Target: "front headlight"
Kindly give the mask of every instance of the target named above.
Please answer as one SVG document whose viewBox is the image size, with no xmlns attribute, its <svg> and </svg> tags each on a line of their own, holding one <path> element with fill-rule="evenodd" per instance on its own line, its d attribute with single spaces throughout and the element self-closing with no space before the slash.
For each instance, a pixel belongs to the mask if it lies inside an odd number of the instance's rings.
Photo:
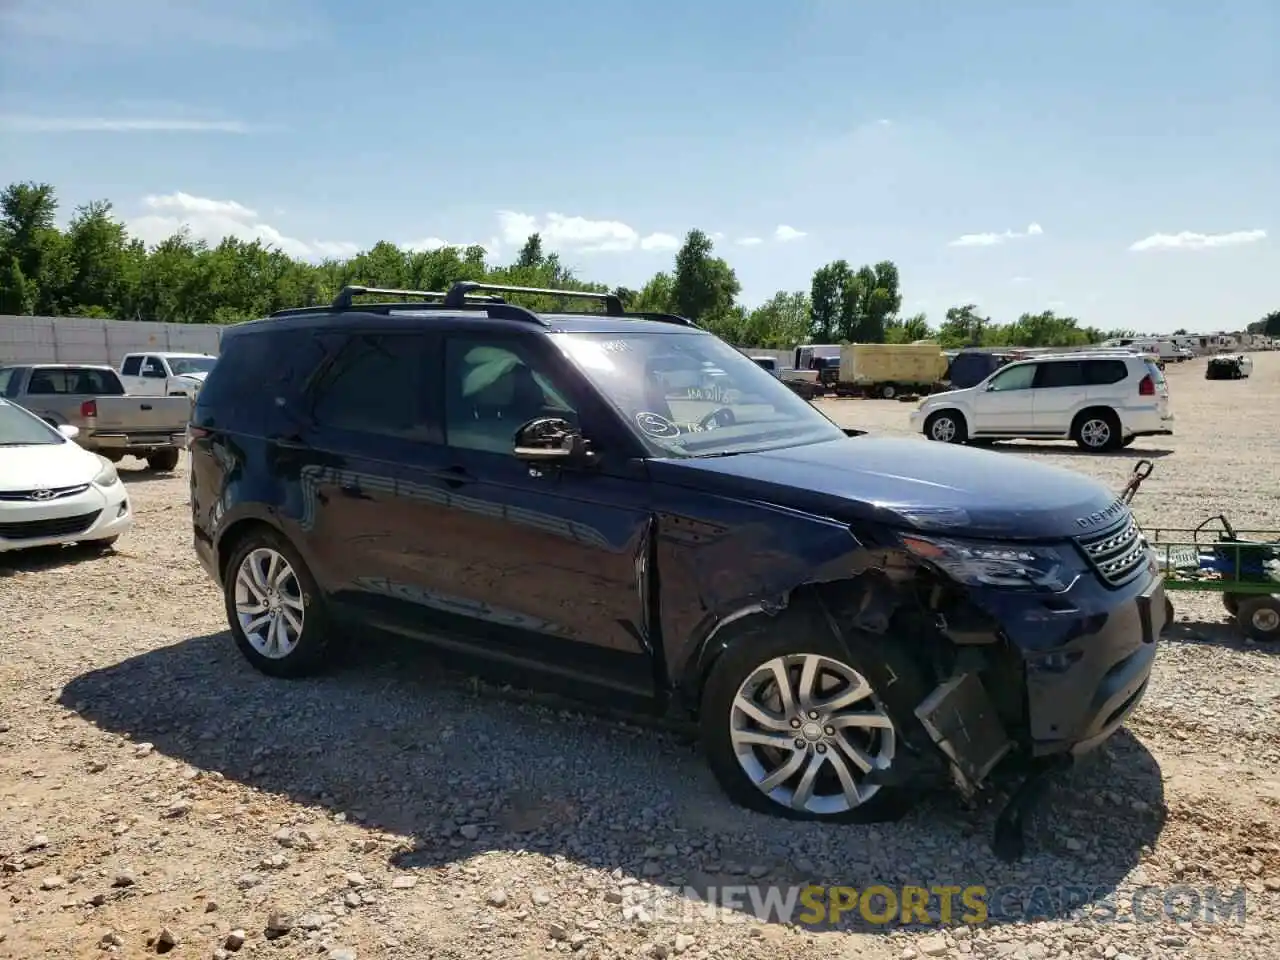
<svg viewBox="0 0 1280 960">
<path fill-rule="evenodd" d="M 908 551 L 918 558 L 938 568 L 960 583 L 971 586 L 1042 589 L 1061 593 L 1073 584 L 1078 574 L 1059 550 L 1053 546 L 1009 544 L 903 535 L 902 540 Z"/>
<path fill-rule="evenodd" d="M 100 470 L 92 482 L 99 487 L 108 488 L 113 486 L 120 481 L 118 475 L 115 465 L 105 458 L 99 457 L 100 463 Z"/>
</svg>

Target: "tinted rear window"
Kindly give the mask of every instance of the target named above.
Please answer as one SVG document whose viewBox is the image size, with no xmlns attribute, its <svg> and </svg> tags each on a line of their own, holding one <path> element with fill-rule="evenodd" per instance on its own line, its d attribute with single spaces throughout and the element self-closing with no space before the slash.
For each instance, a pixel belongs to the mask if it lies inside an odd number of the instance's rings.
<svg viewBox="0 0 1280 960">
<path fill-rule="evenodd" d="M 118 396 L 125 393 L 122 383 L 114 371 L 90 368 L 37 367 L 32 370 L 25 391 L 31 395 Z"/>
<path fill-rule="evenodd" d="M 260 421 L 263 406 L 274 403 L 278 396 L 293 396 L 322 362 L 333 339 L 305 327 L 225 336 L 218 361 L 198 394 L 197 409 L 205 413 L 227 408 L 246 409 Z"/>
<path fill-rule="evenodd" d="M 1082 363 L 1076 361 L 1057 361 L 1040 364 L 1035 386 L 1039 388 L 1046 388 L 1078 386 L 1083 383 Z"/>
<path fill-rule="evenodd" d="M 1085 361 L 1084 366 L 1085 382 L 1091 385 L 1108 385 L 1118 383 L 1124 380 L 1127 375 L 1127 369 L 1123 360 L 1100 359 Z"/>
</svg>

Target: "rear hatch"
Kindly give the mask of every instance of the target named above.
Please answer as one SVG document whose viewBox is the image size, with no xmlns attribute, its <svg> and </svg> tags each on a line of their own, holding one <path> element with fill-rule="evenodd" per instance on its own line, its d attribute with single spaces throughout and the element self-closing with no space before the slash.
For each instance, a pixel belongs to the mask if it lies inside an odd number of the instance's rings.
<svg viewBox="0 0 1280 960">
<path fill-rule="evenodd" d="M 105 396 L 95 398 L 96 412 L 94 431 L 99 434 L 125 434 L 131 437 L 139 435 L 161 435 L 184 434 L 193 407 L 188 397 L 113 397 Z"/>
<path fill-rule="evenodd" d="M 1144 363 L 1147 373 L 1154 383 L 1157 397 L 1157 405 L 1162 419 L 1169 419 L 1169 394 L 1167 382 L 1163 371 L 1157 363 L 1147 358 Z"/>
</svg>

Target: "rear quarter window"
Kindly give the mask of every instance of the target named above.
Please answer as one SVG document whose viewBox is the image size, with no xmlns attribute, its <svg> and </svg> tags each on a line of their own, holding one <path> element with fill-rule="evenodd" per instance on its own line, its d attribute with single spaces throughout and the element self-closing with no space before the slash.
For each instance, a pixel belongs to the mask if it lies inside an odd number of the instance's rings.
<svg viewBox="0 0 1280 960">
<path fill-rule="evenodd" d="M 1121 382 L 1127 377 L 1128 373 L 1125 362 L 1121 360 L 1100 359 L 1086 361 L 1084 365 L 1085 381 L 1090 385 L 1109 385 Z"/>
<path fill-rule="evenodd" d="M 238 419 L 243 415 L 252 423 L 264 423 L 267 409 L 276 406 L 276 397 L 295 398 L 308 379 L 325 359 L 332 337 L 318 336 L 316 330 L 304 328 L 294 328 L 224 336 L 218 361 L 207 377 L 197 397 L 197 415 L 216 413 L 225 426 L 228 414 Z"/>
</svg>

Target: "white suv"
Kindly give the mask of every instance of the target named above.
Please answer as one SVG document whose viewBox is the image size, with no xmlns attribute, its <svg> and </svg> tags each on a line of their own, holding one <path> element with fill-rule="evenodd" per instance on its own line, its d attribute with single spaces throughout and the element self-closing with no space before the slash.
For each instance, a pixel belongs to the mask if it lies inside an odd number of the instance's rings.
<svg viewBox="0 0 1280 960">
<path fill-rule="evenodd" d="M 1169 411 L 1168 387 L 1162 371 L 1152 359 L 1131 353 L 1098 351 L 1039 357 L 1007 364 L 974 387 L 935 394 L 925 398 L 911 416 L 912 426 L 934 441 L 958 443 L 992 441 L 1003 439 L 1072 439 L 1085 450 L 1104 452 L 1127 446 L 1138 436 L 1172 435 L 1173 416 Z"/>
</svg>

